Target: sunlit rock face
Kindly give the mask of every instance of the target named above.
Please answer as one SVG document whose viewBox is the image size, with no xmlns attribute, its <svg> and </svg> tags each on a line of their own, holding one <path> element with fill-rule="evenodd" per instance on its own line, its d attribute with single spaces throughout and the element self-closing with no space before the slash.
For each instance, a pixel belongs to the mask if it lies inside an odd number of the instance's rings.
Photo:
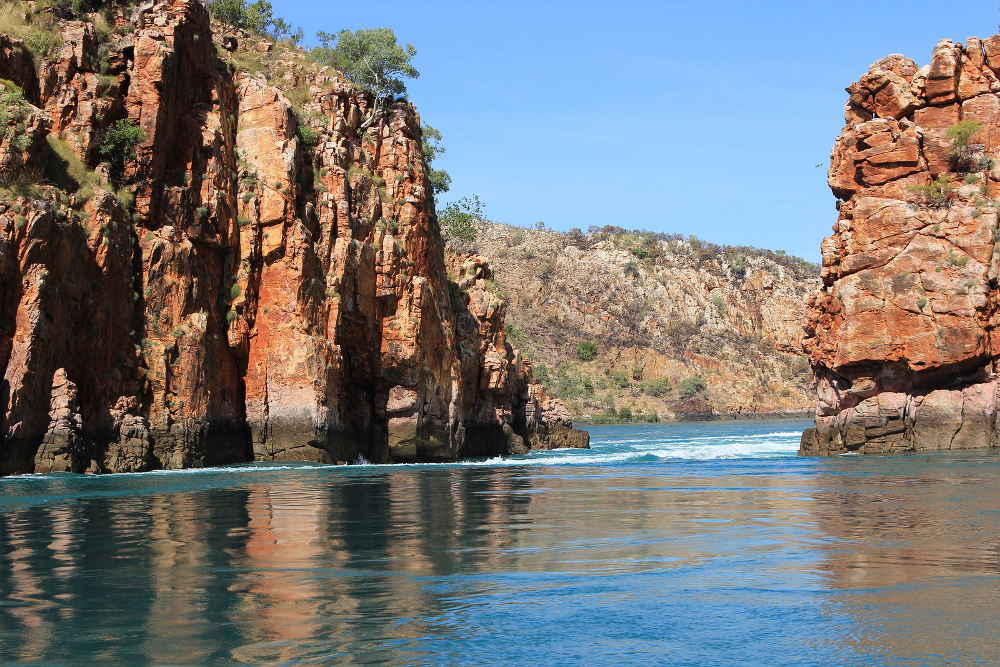
<svg viewBox="0 0 1000 667">
<path fill-rule="evenodd" d="M 833 149 L 828 183 L 840 201 L 834 233 L 823 241 L 823 287 L 811 298 L 804 344 L 815 372 L 818 403 L 815 426 L 803 435 L 801 454 L 872 453 L 917 450 L 993 447 L 997 445 L 997 387 L 995 368 L 1000 343 L 995 330 L 999 297 L 997 280 L 998 200 L 1000 188 L 1000 34 L 984 40 L 970 37 L 965 45 L 944 40 L 935 47 L 929 66 L 920 68 L 903 56 L 893 55 L 876 62 L 864 76 L 848 88 L 847 123 Z"/>
<path fill-rule="evenodd" d="M 525 452 L 532 448 L 587 445 L 587 434 L 573 430 L 565 411 L 532 379 L 530 362 L 508 344 L 503 325 L 505 303 L 488 295 L 476 279 L 460 287 L 449 279 L 422 156 L 419 116 L 409 103 L 394 102 L 377 121 L 363 127 L 374 101 L 334 71 L 309 62 L 297 51 L 269 54 L 268 70 L 251 73 L 236 64 L 262 52 L 256 38 L 215 32 L 204 5 L 196 0 L 162 0 L 116 12 L 110 34 L 98 36 L 90 21 L 62 20 L 63 49 L 35 62 L 20 41 L 0 35 L 0 76 L 22 87 L 31 111 L 23 123 L 27 141 L 0 143 L 0 175 L 47 171 L 45 141 L 56 142 L 95 181 L 87 197 L 67 186 L 2 191 L 0 208 L 0 474 L 50 470 L 114 472 L 210 465 L 252 460 L 371 461 L 430 461 Z M 125 194 L 113 195 L 99 150 L 104 131 L 121 118 L 133 121 L 146 135 L 123 174 Z"/>
</svg>

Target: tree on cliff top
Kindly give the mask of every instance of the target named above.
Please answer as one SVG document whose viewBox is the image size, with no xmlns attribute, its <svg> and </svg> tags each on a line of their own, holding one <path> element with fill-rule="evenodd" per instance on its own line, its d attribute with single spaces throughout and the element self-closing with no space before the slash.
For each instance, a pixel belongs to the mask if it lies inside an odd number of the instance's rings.
<svg viewBox="0 0 1000 667">
<path fill-rule="evenodd" d="M 277 41 L 286 39 L 295 44 L 302 40 L 303 34 L 301 29 L 296 29 L 282 18 L 274 16 L 272 4 L 267 0 L 258 0 L 249 4 L 244 0 L 209 0 L 207 5 L 212 16 L 221 22 L 233 27 L 271 38 Z"/>
<path fill-rule="evenodd" d="M 419 78 L 419 72 L 409 63 L 418 50 L 411 44 L 399 45 L 393 30 L 386 28 L 373 28 L 354 31 L 342 30 L 334 34 L 323 32 L 316 33 L 321 45 L 311 51 L 311 59 L 341 71 L 349 81 L 370 91 L 375 96 L 375 103 L 371 113 L 362 124 L 362 129 L 367 128 L 380 116 L 386 101 L 406 94 L 406 87 L 403 78 Z"/>
</svg>

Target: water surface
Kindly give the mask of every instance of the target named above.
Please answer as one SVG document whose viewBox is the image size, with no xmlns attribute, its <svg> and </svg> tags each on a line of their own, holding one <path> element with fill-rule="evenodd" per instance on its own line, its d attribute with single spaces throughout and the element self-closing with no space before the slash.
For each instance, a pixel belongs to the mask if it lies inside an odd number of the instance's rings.
<svg viewBox="0 0 1000 667">
<path fill-rule="evenodd" d="M 262 465 L 98 477 L 59 475 L 0 479 L 0 658 L 7 662 L 164 664 L 247 663 L 457 664 L 923 664 L 993 662 L 1000 653 L 1000 457 L 991 452 L 815 459 L 794 457 L 802 420 L 591 428 L 593 450 L 559 451 L 460 464 L 378 466 Z"/>
</svg>

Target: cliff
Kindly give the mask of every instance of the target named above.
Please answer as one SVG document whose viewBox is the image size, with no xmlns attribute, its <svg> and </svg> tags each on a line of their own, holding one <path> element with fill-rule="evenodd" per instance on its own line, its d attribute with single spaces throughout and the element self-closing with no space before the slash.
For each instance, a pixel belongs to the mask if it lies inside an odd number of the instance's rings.
<svg viewBox="0 0 1000 667">
<path fill-rule="evenodd" d="M 7 79 L 0 166 L 0 399 L 0 473 L 67 471 L 119 472 L 270 460 L 355 461 L 430 461 L 524 452 L 531 448 L 587 445 L 587 434 L 573 429 L 565 410 L 533 379 L 530 364 L 506 340 L 503 304 L 473 272 L 458 285 L 446 275 L 444 252 L 420 148 L 420 122 L 414 107 L 399 100 L 365 128 L 374 100 L 334 71 L 307 61 L 301 52 L 245 34 L 221 34 L 199 0 L 156 0 L 136 7 L 106 6 L 100 14 L 42 18 L 63 47 L 32 54 L 24 40 L 0 34 L 0 78 Z M 145 135 L 117 179 L 102 158 L 100 144 L 116 121 L 132 120 Z"/>
<path fill-rule="evenodd" d="M 868 73 L 847 89 L 846 126 L 834 145 L 828 183 L 840 201 L 833 235 L 823 241 L 822 288 L 811 297 L 805 346 L 815 372 L 818 401 L 815 426 L 803 435 L 801 454 L 869 453 L 997 446 L 997 382 L 995 372 L 1000 343 L 996 333 L 998 294 L 997 254 L 1000 166 L 995 159 L 1000 143 L 1000 34 L 984 40 L 970 37 L 965 45 L 944 40 L 935 47 L 929 66 L 921 68 L 904 56 L 892 55 L 873 64 Z"/>
<path fill-rule="evenodd" d="M 720 246 L 691 238 L 611 227 L 566 233 L 480 223 L 474 250 L 489 258 L 494 274 L 493 289 L 510 300 L 509 332 L 535 363 L 535 371 L 576 416 L 607 421 L 624 410 L 635 418 L 684 419 L 737 415 L 806 413 L 811 409 L 810 372 L 800 344 L 807 296 L 819 287 L 818 267 L 791 256 L 750 247 Z M 591 360 L 580 359 L 576 348 L 585 341 L 596 345 L 596 356 Z"/>
</svg>

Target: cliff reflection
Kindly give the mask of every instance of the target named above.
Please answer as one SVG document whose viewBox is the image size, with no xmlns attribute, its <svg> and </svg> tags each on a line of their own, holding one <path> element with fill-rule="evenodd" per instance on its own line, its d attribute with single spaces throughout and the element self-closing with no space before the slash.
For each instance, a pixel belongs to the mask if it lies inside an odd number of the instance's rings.
<svg viewBox="0 0 1000 667">
<path fill-rule="evenodd" d="M 511 566 L 509 548 L 530 504 L 528 478 L 450 467 L 417 475 L 410 471 L 355 472 L 329 477 L 307 472 L 290 483 L 272 483 L 273 477 L 235 489 L 141 493 L 155 478 L 115 479 L 130 486 L 129 493 L 104 496 L 99 492 L 70 502 L 47 502 L 80 481 L 54 479 L 26 499 L 27 507 L 7 507 L 0 515 L 0 594 L 6 602 L 0 609 L 0 655 L 9 660 L 77 659 L 82 644 L 92 657 L 109 662 L 127 662 L 140 655 L 153 662 L 194 663 L 217 660 L 280 662 L 335 655 L 349 661 L 389 659 L 392 639 L 416 638 L 429 630 L 418 622 L 400 624 L 397 619 L 441 616 L 447 605 L 418 578 L 463 571 L 502 570 Z M 93 486 L 110 488 L 112 480 L 85 480 Z M 76 648 L 71 651 L 62 638 L 72 632 Z"/>
<path fill-rule="evenodd" d="M 838 592 L 840 610 L 853 618 L 855 628 L 849 639 L 862 653 L 896 661 L 904 657 L 916 662 L 955 661 L 964 663 L 993 660 L 1000 649 L 1000 641 L 995 634 L 996 601 L 1000 595 L 1000 537 L 997 504 L 1000 493 L 1000 481 L 994 453 L 973 453 L 834 460 L 825 465 L 827 473 L 820 476 L 815 502 L 810 507 L 828 545 L 821 565 L 826 574 L 827 586 Z"/>
<path fill-rule="evenodd" d="M 290 470 L 149 475 L 92 479 L 59 477 L 4 481 L 0 492 L 0 660 L 78 664 L 82 657 L 108 663 L 298 663 L 314 659 L 350 663 L 460 662 L 486 642 L 499 663 L 510 646 L 586 647 L 614 627 L 630 650 L 646 641 L 652 655 L 685 655 L 698 662 L 685 633 L 716 642 L 719 627 L 733 627 L 739 650 L 756 656 L 804 647 L 835 662 L 862 656 L 929 658 L 932 646 L 961 661 L 983 658 L 983 648 L 999 649 L 986 612 L 1000 590 L 999 467 L 966 458 L 790 461 L 761 464 L 657 464 L 594 468 L 472 467 L 299 468 Z"/>
</svg>

